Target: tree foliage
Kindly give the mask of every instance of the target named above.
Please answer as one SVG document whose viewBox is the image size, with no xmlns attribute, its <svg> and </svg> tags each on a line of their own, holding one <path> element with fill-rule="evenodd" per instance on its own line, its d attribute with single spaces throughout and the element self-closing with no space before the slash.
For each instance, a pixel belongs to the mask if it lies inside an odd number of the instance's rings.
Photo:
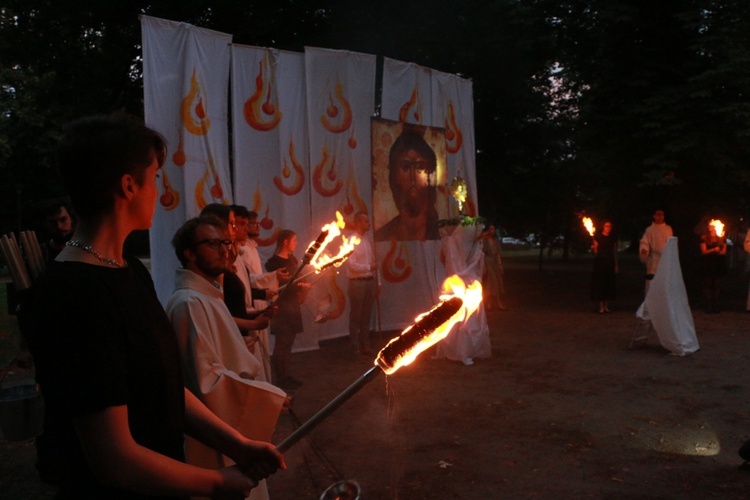
<svg viewBox="0 0 750 500">
<path fill-rule="evenodd" d="M 474 85 L 479 201 L 482 214 L 515 233 L 535 232 L 550 238 L 576 230 L 577 211 L 613 219 L 623 234 L 641 231 L 654 207 L 663 205 L 672 221 L 687 227 L 709 209 L 738 218 L 747 208 L 749 119 L 748 96 L 749 4 L 742 0 L 618 0 L 476 0 L 432 2 L 315 0 L 162 0 L 158 2 L 99 0 L 7 0 L 0 10 L 0 230 L 15 227 L 19 209 L 24 214 L 40 200 L 61 193 L 53 165 L 53 149 L 63 124 L 82 115 L 120 110 L 142 114 L 139 15 L 144 13 L 233 34 L 234 43 L 301 51 L 306 45 L 350 50 L 408 61 L 472 79 Z"/>
</svg>

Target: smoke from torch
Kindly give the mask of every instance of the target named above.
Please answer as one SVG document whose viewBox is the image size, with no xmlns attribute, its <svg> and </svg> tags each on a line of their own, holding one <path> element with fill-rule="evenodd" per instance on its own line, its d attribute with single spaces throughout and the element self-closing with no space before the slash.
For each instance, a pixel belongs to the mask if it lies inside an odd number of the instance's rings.
<svg viewBox="0 0 750 500">
<path fill-rule="evenodd" d="M 426 313 L 419 316 L 415 323 L 389 342 L 378 354 L 373 367 L 332 400 L 276 447 L 282 453 L 290 448 L 382 371 L 389 375 L 403 366 L 409 364 L 422 352 L 447 336 L 455 325 L 460 321 L 465 320 L 477 309 L 482 300 L 482 285 L 477 281 L 466 287 L 460 277 L 454 275 L 445 280 L 443 287 L 447 294 L 441 295 L 442 302 Z"/>
</svg>

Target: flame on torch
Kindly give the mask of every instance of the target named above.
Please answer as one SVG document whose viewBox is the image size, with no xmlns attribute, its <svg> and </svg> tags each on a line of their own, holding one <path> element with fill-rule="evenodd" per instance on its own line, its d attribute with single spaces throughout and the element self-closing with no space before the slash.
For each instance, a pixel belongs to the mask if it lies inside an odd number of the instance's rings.
<svg viewBox="0 0 750 500">
<path fill-rule="evenodd" d="M 276 448 L 283 454 L 316 426 L 380 373 L 392 374 L 402 366 L 409 364 L 423 351 L 448 335 L 455 324 L 468 318 L 478 307 L 482 300 L 482 286 L 477 280 L 467 287 L 460 277 L 454 275 L 445 280 L 443 287 L 444 294 L 440 296 L 443 301 L 431 310 L 417 317 L 416 323 L 403 331 L 399 336 L 391 340 L 379 353 L 372 368 L 371 368 L 279 444 Z"/>
<path fill-rule="evenodd" d="M 593 223 L 592 219 L 588 217 L 583 217 L 582 220 L 584 226 L 588 233 L 593 237 L 595 233 L 596 230 Z"/>
<path fill-rule="evenodd" d="M 724 236 L 724 230 L 725 226 L 721 221 L 716 219 L 712 219 L 709 223 L 709 226 L 713 226 L 714 229 L 716 234 L 720 238 Z"/>
<path fill-rule="evenodd" d="M 385 373 L 390 375 L 403 366 L 410 364 L 422 352 L 446 337 L 457 323 L 466 319 L 478 308 L 482 300 L 482 288 L 480 282 L 476 281 L 467 287 L 461 278 L 455 275 L 446 279 L 443 285 L 444 294 L 440 296 L 442 302 L 429 311 L 418 316 L 415 323 L 403 331 L 401 335 L 391 340 L 379 353 L 375 362 Z"/>
</svg>

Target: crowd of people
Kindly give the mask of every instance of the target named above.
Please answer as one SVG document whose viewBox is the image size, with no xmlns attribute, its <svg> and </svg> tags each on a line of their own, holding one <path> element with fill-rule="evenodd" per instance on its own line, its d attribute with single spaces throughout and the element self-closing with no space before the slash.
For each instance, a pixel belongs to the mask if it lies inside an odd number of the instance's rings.
<svg viewBox="0 0 750 500">
<path fill-rule="evenodd" d="M 58 166 L 70 199 L 51 202 L 42 213 L 50 238 L 42 244 L 49 270 L 34 284 L 19 313 L 23 332 L 34 359 L 37 381 L 46 403 L 44 432 L 37 440 L 38 467 L 43 480 L 58 484 L 58 498 L 268 498 L 264 479 L 285 466 L 282 454 L 269 442 L 279 416 L 291 399 L 289 393 L 303 384 L 291 375 L 290 359 L 295 336 L 304 331 L 300 309 L 311 286 L 302 279 L 290 281 L 300 264 L 294 254 L 298 242 L 294 230 L 280 230 L 274 255 L 263 266 L 257 249 L 258 215 L 242 206 L 210 204 L 176 231 L 172 243 L 181 267 L 175 271 L 175 291 L 164 308 L 158 300 L 148 269 L 123 248 L 128 234 L 151 227 L 158 194 L 158 177 L 168 151 L 163 136 L 130 116 L 118 114 L 84 118 L 67 126 L 58 149 Z M 360 353 L 369 353 L 369 330 L 373 301 L 379 284 L 367 213 L 355 213 L 352 231 L 363 241 L 351 257 L 349 293 L 354 301 L 350 321 L 353 345 Z"/>
</svg>

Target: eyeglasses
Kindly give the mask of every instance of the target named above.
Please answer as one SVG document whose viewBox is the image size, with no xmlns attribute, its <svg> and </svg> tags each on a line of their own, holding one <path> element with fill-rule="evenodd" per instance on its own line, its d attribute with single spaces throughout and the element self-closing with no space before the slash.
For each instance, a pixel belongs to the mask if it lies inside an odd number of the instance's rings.
<svg viewBox="0 0 750 500">
<path fill-rule="evenodd" d="M 249 224 L 247 225 L 252 226 L 260 226 L 260 222 L 258 221 L 251 221 L 247 223 Z"/>
<path fill-rule="evenodd" d="M 230 248 L 233 244 L 232 240 L 226 239 L 227 240 L 215 239 L 205 239 L 196 242 L 191 246 L 195 247 L 204 244 L 208 245 L 211 249 L 218 250 L 223 246 Z"/>
</svg>

